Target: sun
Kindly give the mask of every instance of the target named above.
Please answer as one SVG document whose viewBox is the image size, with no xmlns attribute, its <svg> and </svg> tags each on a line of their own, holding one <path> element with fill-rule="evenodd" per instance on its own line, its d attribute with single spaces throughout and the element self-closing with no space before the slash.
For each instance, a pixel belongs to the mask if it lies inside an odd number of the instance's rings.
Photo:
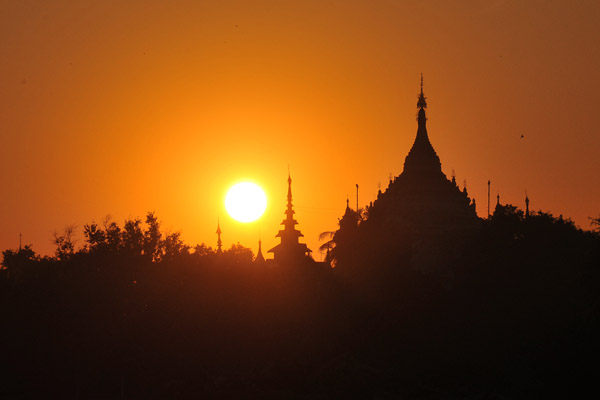
<svg viewBox="0 0 600 400">
<path fill-rule="evenodd" d="M 230 216 L 237 221 L 245 223 L 252 222 L 260 218 L 266 209 L 267 203 L 267 199 L 263 190 L 256 184 L 249 182 L 242 182 L 236 184 L 229 189 L 225 198 L 225 207 Z"/>
</svg>

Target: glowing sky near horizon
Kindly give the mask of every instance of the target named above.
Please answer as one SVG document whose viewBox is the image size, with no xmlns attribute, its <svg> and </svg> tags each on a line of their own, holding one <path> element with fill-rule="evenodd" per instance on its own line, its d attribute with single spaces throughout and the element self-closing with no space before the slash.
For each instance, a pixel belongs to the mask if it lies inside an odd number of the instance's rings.
<svg viewBox="0 0 600 400">
<path fill-rule="evenodd" d="M 295 215 L 306 242 L 319 260 L 317 236 L 324 231 L 335 230 L 349 197 L 354 200 L 356 183 L 361 207 L 374 199 L 380 186 L 384 191 L 390 175 L 398 175 L 416 132 L 416 105 L 420 73 L 424 73 L 429 136 L 448 177 L 454 169 L 459 184 L 466 180 L 469 194 L 477 200 L 479 216 L 486 216 L 487 180 L 492 181 L 492 197 L 523 207 L 526 190 L 533 209 L 565 215 L 587 230 L 590 216 L 600 216 L 600 146 L 598 100 L 600 88 L 600 6 L 598 2 L 527 1 L 313 1 L 291 2 L 263 1 L 20 1 L 0 4 L 0 126 L 2 153 L 0 157 L 0 250 L 17 247 L 19 235 L 38 252 L 50 255 L 52 232 L 72 223 L 81 226 L 109 214 L 118 221 L 155 211 L 166 230 L 181 230 L 183 239 L 190 245 L 203 242 L 215 247 L 217 218 L 221 217 L 224 247 L 238 242 L 256 250 L 260 231 L 264 248 L 274 247 L 286 202 L 288 164 L 293 180 Z M 224 217 L 223 193 L 239 180 L 260 181 L 270 202 L 265 214 L 254 223 L 244 225 Z"/>
</svg>

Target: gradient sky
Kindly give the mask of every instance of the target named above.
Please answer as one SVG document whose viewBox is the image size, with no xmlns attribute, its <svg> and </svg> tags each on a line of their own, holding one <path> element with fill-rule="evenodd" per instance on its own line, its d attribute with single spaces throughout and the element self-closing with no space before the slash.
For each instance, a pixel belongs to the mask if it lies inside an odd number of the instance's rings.
<svg viewBox="0 0 600 400">
<path fill-rule="evenodd" d="M 71 223 L 81 226 L 110 214 L 117 222 L 155 210 L 165 230 L 180 231 L 186 243 L 216 245 L 216 223 L 219 216 L 226 248 L 237 242 L 256 250 L 260 231 L 265 249 L 274 246 L 285 206 L 288 163 L 291 169 L 296 217 L 306 242 L 319 260 L 318 233 L 336 229 L 349 195 L 355 205 L 355 184 L 360 184 L 360 207 L 375 199 L 379 184 L 385 190 L 390 174 L 398 175 L 416 132 L 416 104 L 420 73 L 424 73 L 429 135 L 448 178 L 454 168 L 459 184 L 466 180 L 469 194 L 476 198 L 479 216 L 487 216 L 487 180 L 492 180 L 492 197 L 523 207 L 526 190 L 533 208 L 567 216 L 587 230 L 590 216 L 600 215 L 600 146 L 598 100 L 600 86 L 600 3 L 596 1 L 294 1 L 17 1 L 0 2 L 0 194 L 0 250 L 18 247 L 19 234 L 41 254 L 53 253 L 52 233 Z M 227 188 L 239 180 L 252 180 L 265 188 L 269 202 L 266 214 L 255 223 L 241 224 L 228 217 L 222 205 Z"/>
</svg>

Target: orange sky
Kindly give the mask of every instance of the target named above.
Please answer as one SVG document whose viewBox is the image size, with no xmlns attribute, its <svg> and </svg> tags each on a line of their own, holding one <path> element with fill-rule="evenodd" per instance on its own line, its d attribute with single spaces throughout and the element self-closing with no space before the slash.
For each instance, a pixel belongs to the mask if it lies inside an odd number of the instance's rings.
<svg viewBox="0 0 600 400">
<path fill-rule="evenodd" d="M 216 220 L 220 215 L 225 247 L 237 242 L 256 249 L 260 230 L 265 250 L 275 245 L 285 205 L 288 163 L 291 169 L 296 216 L 307 243 L 319 260 L 317 234 L 336 228 L 349 194 L 354 205 L 355 184 L 359 183 L 361 207 L 374 199 L 379 182 L 384 190 L 390 174 L 398 175 L 416 132 L 416 102 L 421 71 L 425 75 L 429 135 L 448 177 L 454 168 L 459 183 L 466 179 L 470 195 L 476 197 L 479 216 L 486 216 L 487 180 L 492 179 L 492 194 L 523 208 L 526 189 L 533 208 L 569 216 L 581 227 L 589 229 L 587 217 L 600 215 L 600 146 L 598 100 L 600 88 L 600 3 L 593 1 L 467 1 L 459 3 L 442 1 L 230 1 L 20 1 L 0 3 L 0 194 L 0 250 L 17 247 L 19 234 L 41 254 L 52 253 L 51 234 L 69 224 L 82 225 L 110 214 L 119 222 L 155 210 L 165 229 L 180 230 L 186 242 L 215 245 Z M 270 201 L 265 216 L 253 224 L 240 224 L 227 216 L 222 203 L 228 186 L 246 178 L 264 186 Z"/>
</svg>

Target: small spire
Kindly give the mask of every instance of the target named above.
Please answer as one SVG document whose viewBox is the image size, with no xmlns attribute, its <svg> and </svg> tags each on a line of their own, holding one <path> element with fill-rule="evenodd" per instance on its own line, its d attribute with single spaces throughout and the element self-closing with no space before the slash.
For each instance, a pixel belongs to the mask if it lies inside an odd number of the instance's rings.
<svg viewBox="0 0 600 400">
<path fill-rule="evenodd" d="M 349 209 L 349 198 L 347 195 L 347 198 L 346 203 L 347 205 L 346 209 Z"/>
<path fill-rule="evenodd" d="M 497 206 L 501 205 L 500 204 L 500 197 L 498 192 L 497 197 Z"/>
<path fill-rule="evenodd" d="M 488 180 L 487 186 L 488 184 L 487 202 L 487 210 L 488 218 L 489 220 L 490 214 L 490 190 L 491 180 Z"/>
<path fill-rule="evenodd" d="M 218 254 L 222 253 L 222 245 L 221 234 L 222 232 L 220 226 L 220 221 L 218 217 L 218 223 L 217 230 L 216 232 L 218 237 L 217 244 L 217 252 Z"/>
<path fill-rule="evenodd" d="M 265 261 L 265 259 L 262 253 L 262 246 L 261 235 L 259 231 L 259 238 L 258 245 L 259 243 L 257 255 L 254 261 L 256 263 L 264 263 Z"/>
<path fill-rule="evenodd" d="M 527 218 L 529 215 L 529 199 L 527 193 L 527 191 L 525 191 L 526 195 L 525 200 L 526 208 L 526 212 L 525 214 Z"/>
<path fill-rule="evenodd" d="M 291 187 L 292 181 L 290 173 L 288 168 L 288 193 L 287 197 L 288 203 L 288 208 L 291 209 L 292 205 L 292 192 Z"/>
</svg>

